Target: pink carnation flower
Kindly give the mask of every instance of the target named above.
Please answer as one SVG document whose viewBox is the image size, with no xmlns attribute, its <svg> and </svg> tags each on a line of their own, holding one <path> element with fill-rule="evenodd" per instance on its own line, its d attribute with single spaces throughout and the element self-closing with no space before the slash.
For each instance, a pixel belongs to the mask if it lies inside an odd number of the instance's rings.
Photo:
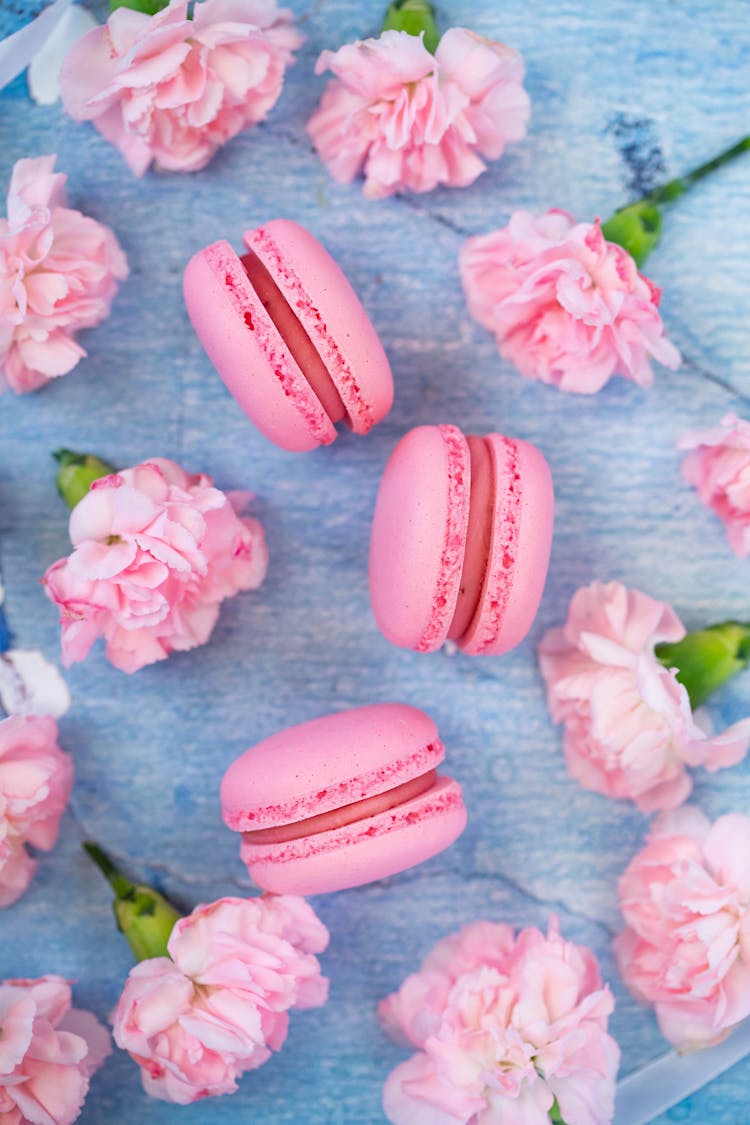
<svg viewBox="0 0 750 1125">
<path fill-rule="evenodd" d="M 68 801 L 73 783 L 73 761 L 57 744 L 57 726 L 53 718 L 12 716 L 0 722 L 0 907 L 8 906 L 26 891 L 38 864 L 26 851 L 26 843 L 45 851 L 51 850 L 56 842 L 60 820 Z"/>
<path fill-rule="evenodd" d="M 71 988 L 66 980 L 49 975 L 35 980 L 6 980 L 0 983 L 0 1121 L 5 1125 L 70 1125 L 78 1118 L 88 1090 L 90 1077 L 111 1052 L 109 1034 L 93 1015 L 86 1011 L 71 1009 Z"/>
<path fill-rule="evenodd" d="M 671 369 L 680 366 L 680 354 L 666 337 L 658 308 L 661 291 L 639 272 L 629 252 L 604 238 L 599 223 L 577 223 L 568 212 L 552 210 L 538 217 L 521 210 L 513 214 L 507 227 L 466 241 L 460 253 L 460 270 L 470 312 L 477 321 L 494 333 L 500 353 L 517 367 L 524 377 L 556 385 L 566 391 L 590 394 L 599 390 L 617 374 L 646 387 L 653 381 L 651 357 Z"/>
<path fill-rule="evenodd" d="M 243 899 L 227 898 L 200 908 L 176 923 L 168 944 L 169 956 L 145 960 L 132 969 L 113 1018 L 115 1043 L 129 1052 L 142 1069 L 143 1085 L 150 1095 L 182 1105 L 204 1097 L 232 1093 L 242 1072 L 261 1066 L 285 1041 L 290 1007 L 307 1008 L 323 1005 L 327 997 L 327 984 L 314 953 L 322 952 L 328 944 L 328 932 L 304 900 L 290 896 Z"/>
<path fill-rule="evenodd" d="M 546 682 L 548 704 L 553 720 L 564 724 L 564 750 L 569 773 L 585 787 L 612 797 L 631 799 L 645 812 L 673 808 L 685 801 L 693 786 L 685 765 L 715 770 L 738 763 L 744 756 L 750 743 L 750 719 L 736 724 L 712 739 L 695 724 L 686 689 L 657 659 L 653 650 L 658 643 L 680 641 L 686 630 L 671 607 L 616 582 L 606 585 L 596 582 L 574 594 L 565 626 L 547 631 L 539 647 L 540 668 Z"/>
<path fill-rule="evenodd" d="M 65 175 L 53 172 L 56 156 L 19 160 L 14 166 L 7 197 L 7 219 L 0 219 L 0 391 L 6 385 L 18 394 L 32 391 L 69 372 L 86 353 L 75 339 L 77 331 L 97 325 L 108 316 L 118 282 L 128 274 L 126 258 L 110 228 L 65 206 Z"/>
<path fill-rule="evenodd" d="M 696 489 L 701 500 L 725 522 L 730 545 L 738 556 L 750 555 L 750 423 L 730 413 L 723 417 L 719 426 L 707 430 L 690 433 L 678 443 L 678 448 L 690 450 L 683 462 L 682 469 L 686 480 Z"/>
<path fill-rule="evenodd" d="M 105 637 L 107 657 L 126 673 L 167 657 L 173 651 L 189 650 L 209 640 L 223 599 L 260 585 L 267 569 L 267 551 L 262 527 L 257 520 L 237 517 L 249 497 L 244 493 L 224 493 L 213 487 L 210 476 L 190 475 L 172 461 L 158 458 L 96 481 L 70 515 L 70 536 L 75 550 L 69 557 L 56 561 L 43 578 L 48 596 L 61 608 L 63 661 L 67 665 L 84 659 L 98 635 Z"/>
<path fill-rule="evenodd" d="M 219 147 L 239 133 L 265 118 L 280 96 L 286 68 L 303 40 L 293 26 L 291 12 L 277 7 L 276 0 L 200 0 L 193 6 L 193 18 L 188 18 L 188 0 L 173 0 L 153 17 L 124 7 L 114 10 L 105 25 L 93 29 L 74 46 L 64 62 L 60 78 L 62 100 L 67 111 L 78 121 L 92 120 L 103 136 L 118 148 L 135 175 L 142 176 L 153 160 L 162 169 L 191 172 L 205 167 Z"/>
<path fill-rule="evenodd" d="M 316 66 L 316 74 L 330 69 L 337 77 L 328 83 L 320 104 L 308 123 L 308 131 L 320 156 L 335 179 L 347 183 L 364 173 L 364 194 L 377 199 L 405 189 L 417 192 L 431 191 L 438 185 L 468 186 L 487 168 L 482 158 L 498 159 L 507 143 L 523 138 L 529 114 L 529 99 L 522 85 L 524 70 L 521 57 L 514 49 L 455 27 L 443 35 L 433 56 L 420 39 L 403 31 L 385 31 L 380 37 L 345 45 L 336 52 L 323 51 Z"/>
<path fill-rule="evenodd" d="M 750 818 L 737 814 L 720 817 L 713 825 L 696 809 L 688 807 L 657 819 L 644 848 L 635 857 L 619 881 L 620 906 L 628 927 L 616 939 L 615 947 L 624 981 L 639 999 L 654 1006 L 662 1032 L 679 1050 L 709 1046 L 721 1040 L 735 1024 L 750 1015 Z"/>
<path fill-rule="evenodd" d="M 392 1072 L 385 1084 L 383 1102 L 388 1119 L 396 1125 L 472 1125 L 476 1122 L 549 1125 L 549 1112 L 556 1100 L 563 1119 L 576 1125 L 606 1125 L 612 1118 L 619 1051 L 606 1026 L 614 1005 L 608 989 L 602 987 L 597 963 L 590 950 L 563 940 L 553 922 L 546 937 L 534 928 L 515 933 L 509 926 L 480 921 L 439 942 L 425 960 L 420 971 L 407 978 L 399 990 L 380 1004 L 379 1014 L 386 1031 L 399 1041 L 418 1047 L 418 1052 Z"/>
</svg>

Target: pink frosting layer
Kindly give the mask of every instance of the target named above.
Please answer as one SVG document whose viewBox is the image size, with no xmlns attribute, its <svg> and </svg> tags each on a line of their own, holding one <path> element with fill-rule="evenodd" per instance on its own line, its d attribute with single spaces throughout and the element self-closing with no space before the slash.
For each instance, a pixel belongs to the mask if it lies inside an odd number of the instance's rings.
<svg viewBox="0 0 750 1125">
<path fill-rule="evenodd" d="M 390 367 L 377 335 L 347 279 L 327 252 L 303 227 L 286 220 L 274 220 L 244 235 L 245 243 L 262 261 L 297 315 L 323 361 L 345 407 L 348 422 L 355 433 L 365 433 L 386 414 L 392 404 L 393 388 Z"/>
<path fill-rule="evenodd" d="M 461 576 L 463 569 L 470 505 L 469 499 L 471 476 L 469 448 L 465 437 L 457 427 L 450 425 L 439 425 L 438 430 L 446 448 L 446 468 L 448 493 L 444 543 L 440 559 L 437 585 L 433 599 L 431 620 L 415 648 L 419 651 L 433 651 L 441 647 L 448 635 L 459 594 Z"/>
<path fill-rule="evenodd" d="M 331 831 L 277 845 L 256 846 L 243 840 L 241 855 L 253 880 L 263 889 L 276 893 L 310 894 L 327 892 L 358 885 L 402 871 L 436 854 L 451 844 L 465 827 L 466 812 L 459 784 L 451 779 L 439 777 L 434 788 L 408 802 L 380 814 Z"/>
<path fill-rule="evenodd" d="M 434 722 L 423 712 L 403 704 L 376 704 L 326 716 L 277 733 L 246 751 L 226 772 L 221 786 L 222 816 L 231 829 L 244 832 L 293 823 L 386 791 L 436 768 L 445 755 Z"/>
<path fill-rule="evenodd" d="M 255 253 L 249 251 L 240 259 L 252 286 L 298 366 L 310 384 L 316 396 L 333 424 L 345 417 L 345 408 L 324 364 L 297 315 L 286 300 L 282 292 L 267 269 Z"/>
</svg>

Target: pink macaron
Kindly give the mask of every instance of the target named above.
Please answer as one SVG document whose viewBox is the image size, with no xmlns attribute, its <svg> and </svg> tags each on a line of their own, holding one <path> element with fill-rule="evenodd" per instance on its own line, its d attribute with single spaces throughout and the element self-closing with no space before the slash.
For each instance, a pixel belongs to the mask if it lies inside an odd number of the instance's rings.
<svg viewBox="0 0 750 1125">
<path fill-rule="evenodd" d="M 337 422 L 344 421 L 356 433 L 365 433 L 388 413 L 394 396 L 390 365 L 374 329 L 345 275 L 320 243 L 305 228 L 288 220 L 274 220 L 243 235 L 247 251 L 241 258 L 225 240 L 217 242 L 195 254 L 184 272 L 184 294 L 189 316 L 204 347 L 231 393 L 251 420 L 271 441 L 289 451 L 304 451 L 335 441 Z"/>
<path fill-rule="evenodd" d="M 400 439 L 386 466 L 376 502 L 370 549 L 370 591 L 374 615 L 379 628 L 393 644 L 419 651 L 435 651 L 449 638 L 468 654 L 501 654 L 524 639 L 538 610 L 548 566 L 553 524 L 553 491 L 549 468 L 542 454 L 532 445 L 494 433 L 481 437 L 464 435 L 455 425 L 419 426 Z"/>
<path fill-rule="evenodd" d="M 459 783 L 436 772 L 445 752 L 434 723 L 423 711 L 401 704 L 375 704 L 329 715 L 278 733 L 246 751 L 226 772 L 221 787 L 222 815 L 227 826 L 244 834 L 240 853 L 254 882 L 268 892 L 306 895 L 353 887 L 397 873 L 430 858 L 451 844 L 466 826 L 466 812 Z"/>
</svg>

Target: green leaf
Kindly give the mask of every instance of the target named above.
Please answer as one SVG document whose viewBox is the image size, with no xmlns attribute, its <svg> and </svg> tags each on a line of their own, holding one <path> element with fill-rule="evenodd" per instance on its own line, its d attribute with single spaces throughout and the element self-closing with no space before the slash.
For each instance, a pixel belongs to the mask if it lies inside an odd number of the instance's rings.
<svg viewBox="0 0 750 1125">
<path fill-rule="evenodd" d="M 686 687 L 692 708 L 698 708 L 716 690 L 750 663 L 750 625 L 734 621 L 727 621 L 689 634 L 679 642 L 656 645 L 655 652 L 657 658 L 665 667 L 677 669 L 677 679 Z"/>
<path fill-rule="evenodd" d="M 403 31 L 415 36 L 424 35 L 423 41 L 425 46 L 430 53 L 434 53 L 440 40 L 440 36 L 435 17 L 435 11 L 432 5 L 426 0 L 394 0 L 387 9 L 382 26 L 382 31 L 391 30 Z"/>
<path fill-rule="evenodd" d="M 141 12 L 151 17 L 168 6 L 170 0 L 109 0 L 109 9 L 111 13 L 117 9 L 122 7 Z"/>
<path fill-rule="evenodd" d="M 660 238 L 662 223 L 661 213 L 656 205 L 644 199 L 618 210 L 602 226 L 602 233 L 608 241 L 619 244 L 629 252 L 640 269 L 650 253 L 657 244 Z"/>
</svg>

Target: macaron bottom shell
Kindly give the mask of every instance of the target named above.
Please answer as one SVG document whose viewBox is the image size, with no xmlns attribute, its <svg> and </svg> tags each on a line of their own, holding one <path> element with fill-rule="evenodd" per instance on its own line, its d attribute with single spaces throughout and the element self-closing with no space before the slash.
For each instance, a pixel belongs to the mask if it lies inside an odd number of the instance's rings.
<svg viewBox="0 0 750 1125">
<path fill-rule="evenodd" d="M 468 627 L 457 639 L 458 646 L 469 655 L 500 655 L 517 646 L 527 634 L 537 613 L 545 583 L 552 542 L 554 497 L 551 476 L 546 460 L 536 447 L 524 441 L 492 434 L 483 439 L 490 457 L 481 472 L 491 473 L 494 485 L 490 507 L 484 509 L 480 535 L 476 536 L 484 555 L 483 567 L 471 562 L 472 539 L 468 537 L 464 576 L 472 564 L 475 575 L 481 568 L 483 575 L 475 609 Z M 490 490 L 483 484 L 480 491 L 486 495 Z M 477 461 L 472 455 L 472 473 Z M 472 500 L 474 496 L 474 481 L 472 475 Z"/>
<path fill-rule="evenodd" d="M 466 812 L 459 784 L 450 778 L 438 776 L 430 789 L 381 813 L 335 828 L 280 843 L 256 844 L 244 834 L 240 853 L 254 882 L 264 890 L 272 893 L 305 895 L 330 892 L 358 886 L 395 874 L 434 856 L 454 842 L 466 826 Z"/>
</svg>

